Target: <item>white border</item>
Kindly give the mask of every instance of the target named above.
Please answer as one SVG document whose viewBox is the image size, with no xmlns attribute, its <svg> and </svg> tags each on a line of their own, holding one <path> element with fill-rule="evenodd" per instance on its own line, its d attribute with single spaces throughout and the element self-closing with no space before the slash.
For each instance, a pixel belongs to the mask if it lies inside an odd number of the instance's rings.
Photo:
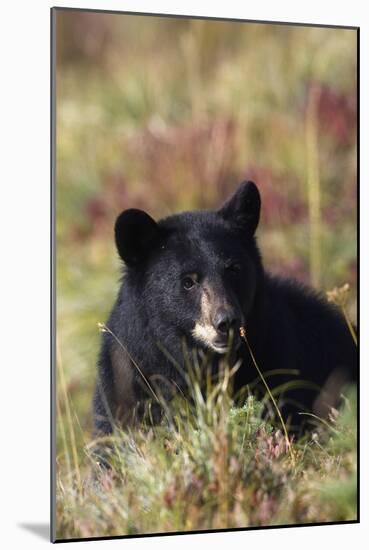
<svg viewBox="0 0 369 550">
<path fill-rule="evenodd" d="M 2 31 L 0 35 L 1 69 L 0 101 L 1 159 L 1 311 L 1 419 L 2 432 L 1 441 L 1 539 L 4 547 L 37 548 L 48 543 L 20 525 L 25 524 L 46 525 L 49 520 L 49 177 L 49 9 L 54 4 L 47 0 L 19 1 L 15 3 L 7 2 L 1 8 Z M 312 0 L 302 3 L 284 0 L 247 3 L 230 0 L 217 4 L 209 1 L 179 0 L 126 0 L 71 0 L 58 4 L 73 7 L 181 14 L 311 23 L 361 26 L 361 214 L 361 239 L 364 249 L 369 220 L 365 215 L 368 204 L 368 163 L 365 152 L 369 151 L 368 136 L 368 78 L 369 24 L 363 0 L 337 3 Z M 272 530 L 156 538 L 78 543 L 98 547 L 152 548 L 221 547 L 227 544 L 246 544 L 250 547 L 267 548 L 298 545 L 300 550 L 333 545 L 335 550 L 344 549 L 368 538 L 368 497 L 362 489 L 361 525 L 355 525 Z M 362 321 L 361 395 L 362 451 L 361 486 L 368 488 L 368 439 L 367 435 L 368 399 L 367 351 L 368 331 Z M 362 250 L 361 261 L 361 313 L 365 320 L 368 301 L 368 259 Z"/>
</svg>

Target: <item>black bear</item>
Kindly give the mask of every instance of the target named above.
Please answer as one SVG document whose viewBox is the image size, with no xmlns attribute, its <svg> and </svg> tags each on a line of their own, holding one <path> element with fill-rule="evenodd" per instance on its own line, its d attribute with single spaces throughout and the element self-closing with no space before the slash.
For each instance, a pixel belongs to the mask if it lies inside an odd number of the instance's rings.
<svg viewBox="0 0 369 550">
<path fill-rule="evenodd" d="M 307 381 L 308 385 L 288 391 L 280 403 L 282 412 L 292 425 L 298 424 L 302 417 L 296 413 L 305 410 L 325 414 L 336 398 L 345 382 L 356 379 L 356 347 L 340 311 L 315 292 L 293 281 L 273 276 L 265 272 L 254 234 L 259 222 L 261 199 L 256 185 L 251 181 L 242 183 L 234 195 L 218 211 L 194 211 L 177 214 L 156 222 L 143 210 L 131 209 L 122 212 L 115 223 L 115 242 L 124 266 L 122 285 L 103 334 L 98 366 L 98 376 L 94 398 L 94 423 L 96 433 L 110 433 L 115 422 L 128 424 L 139 406 L 151 395 L 149 389 L 158 384 L 165 399 L 172 396 L 174 387 L 185 389 L 178 365 L 185 369 L 183 340 L 190 350 L 204 350 L 215 363 L 228 353 L 242 365 L 234 375 L 234 394 L 258 378 L 248 348 L 240 336 L 240 326 L 245 328 L 249 345 L 262 371 L 275 371 L 275 375 L 268 378 L 271 388 L 281 387 L 295 377 L 287 371 L 298 370 L 298 379 Z M 317 390 L 323 388 L 327 391 L 319 394 Z"/>
</svg>

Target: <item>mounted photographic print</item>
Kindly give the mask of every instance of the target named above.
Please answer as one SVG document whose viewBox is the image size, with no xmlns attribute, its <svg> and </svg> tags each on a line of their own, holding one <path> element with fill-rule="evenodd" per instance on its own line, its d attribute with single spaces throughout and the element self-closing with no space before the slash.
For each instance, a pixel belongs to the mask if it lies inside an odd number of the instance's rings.
<svg viewBox="0 0 369 550">
<path fill-rule="evenodd" d="M 52 12 L 52 193 L 53 201 L 52 482 L 52 539 L 59 541 L 357 522 L 357 386 L 358 378 L 357 327 L 358 67 L 358 28 L 54 8 Z"/>
</svg>

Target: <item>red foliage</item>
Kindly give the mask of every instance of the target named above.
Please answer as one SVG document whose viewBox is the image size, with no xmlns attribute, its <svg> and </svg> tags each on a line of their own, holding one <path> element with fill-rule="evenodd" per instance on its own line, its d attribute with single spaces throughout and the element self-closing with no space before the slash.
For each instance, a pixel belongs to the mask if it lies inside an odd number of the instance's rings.
<svg viewBox="0 0 369 550">
<path fill-rule="evenodd" d="M 327 85 L 317 82 L 313 82 L 308 86 L 309 94 L 312 90 L 316 93 L 317 108 L 317 112 L 320 128 L 323 133 L 331 135 L 340 146 L 348 146 L 354 144 L 356 139 L 357 115 L 357 106 L 356 95 L 352 93 L 347 94 L 334 90 Z"/>
<path fill-rule="evenodd" d="M 263 168 L 256 165 L 249 166 L 245 174 L 245 179 L 250 179 L 256 182 L 261 193 L 262 205 L 262 220 L 264 225 L 269 224 L 291 224 L 304 221 L 307 215 L 306 205 L 298 194 L 291 191 L 296 187 L 294 182 L 290 181 L 286 181 L 286 179 L 276 175 L 269 168 Z"/>
<path fill-rule="evenodd" d="M 348 145 L 354 143 L 356 136 L 356 125 L 357 121 L 356 106 L 356 97 L 352 94 L 347 95 L 338 93 L 327 87 L 322 87 L 319 100 L 319 107 L 318 111 L 321 127 L 334 135 L 337 141 L 341 145 Z"/>
</svg>

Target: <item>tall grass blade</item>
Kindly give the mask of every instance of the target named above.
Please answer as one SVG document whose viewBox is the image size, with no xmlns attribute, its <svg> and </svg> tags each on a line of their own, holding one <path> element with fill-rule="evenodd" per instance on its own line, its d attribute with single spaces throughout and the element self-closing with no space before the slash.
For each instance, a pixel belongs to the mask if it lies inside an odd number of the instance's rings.
<svg viewBox="0 0 369 550">
<path fill-rule="evenodd" d="M 262 381 L 271 400 L 279 418 L 284 434 L 285 438 L 286 446 L 289 452 L 293 466 L 295 466 L 295 457 L 291 442 L 288 433 L 287 429 L 279 408 L 269 387 L 257 363 L 254 355 L 249 343 L 246 335 L 246 331 L 244 327 L 240 327 L 240 333 L 241 337 L 245 342 L 249 351 L 252 361 Z"/>
</svg>

